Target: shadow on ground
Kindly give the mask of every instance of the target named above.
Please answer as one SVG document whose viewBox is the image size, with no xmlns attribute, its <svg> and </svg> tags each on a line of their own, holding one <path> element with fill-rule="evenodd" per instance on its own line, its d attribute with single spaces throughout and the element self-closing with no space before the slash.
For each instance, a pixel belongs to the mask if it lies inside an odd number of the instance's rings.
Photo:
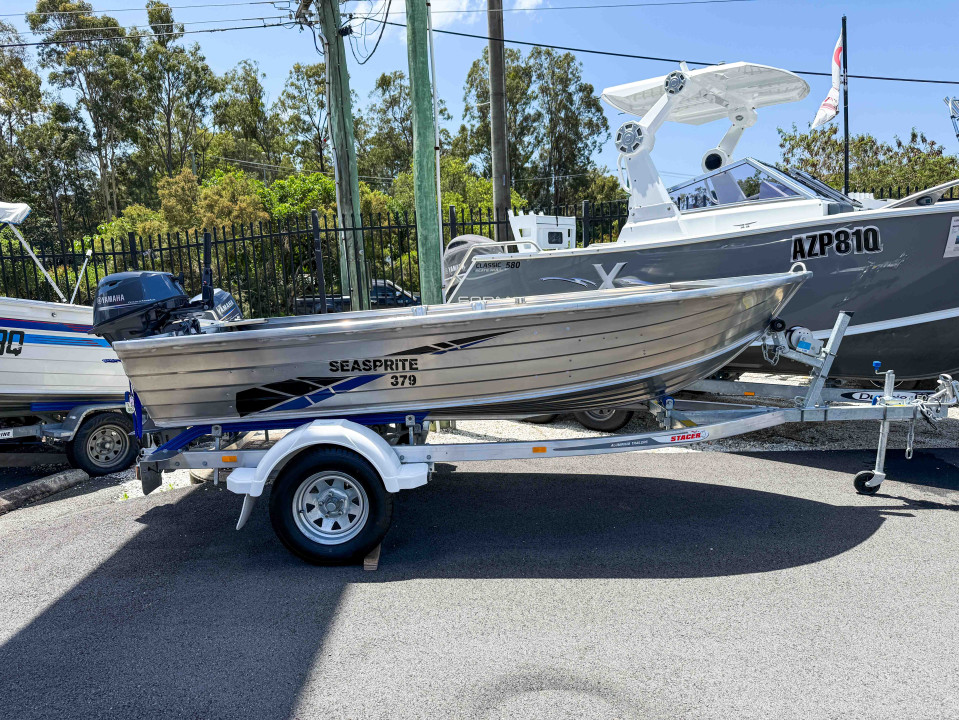
<svg viewBox="0 0 959 720">
<path fill-rule="evenodd" d="M 339 601 L 349 584 L 421 578 L 689 578 L 764 572 L 817 562 L 847 551 L 869 538 L 883 524 L 883 509 L 872 505 L 838 506 L 767 492 L 667 479 L 593 475 L 450 473 L 447 465 L 430 486 L 397 495 L 393 528 L 384 544 L 382 568 L 375 574 L 356 568 L 312 568 L 292 557 L 273 536 L 263 501 L 242 533 L 233 530 L 241 499 L 208 485 L 62 519 L 41 538 L 19 539 L 9 551 L 22 553 L 32 578 L 59 571 L 57 553 L 81 553 L 107 515 L 128 534 L 133 521 L 144 527 L 104 562 L 78 574 L 77 583 L 0 649 L 0 692 L 5 717 L 162 718 L 252 717 L 268 720 L 290 717 L 308 673 L 335 619 Z M 13 577 L 12 582 L 28 584 L 29 578 Z"/>
<path fill-rule="evenodd" d="M 885 465 L 887 479 L 933 490 L 959 491 L 959 449 L 951 448 L 931 449 L 916 449 L 913 458 L 907 460 L 903 449 L 891 449 L 887 451 Z M 872 450 L 845 450 L 841 451 L 788 451 L 738 452 L 734 454 L 780 463 L 796 465 L 800 473 L 802 468 L 819 468 L 847 474 L 849 478 L 849 486 L 852 487 L 852 479 L 857 472 L 874 469 L 876 453 Z"/>
</svg>

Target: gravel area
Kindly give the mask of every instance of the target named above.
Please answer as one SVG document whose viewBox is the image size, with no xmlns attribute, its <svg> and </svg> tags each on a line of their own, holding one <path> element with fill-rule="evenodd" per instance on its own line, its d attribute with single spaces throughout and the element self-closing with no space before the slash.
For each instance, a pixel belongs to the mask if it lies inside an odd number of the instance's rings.
<svg viewBox="0 0 959 720">
<path fill-rule="evenodd" d="M 645 452 L 748 452 L 774 450 L 814 450 L 875 449 L 878 440 L 879 424 L 875 421 L 788 424 L 727 439 L 707 442 L 694 446 L 660 448 Z M 571 416 L 562 416 L 552 423 L 543 425 L 521 421 L 499 420 L 475 420 L 457 421 L 455 429 L 431 434 L 430 443 L 449 443 L 516 440 L 529 441 L 603 436 L 603 433 L 585 429 Z M 934 426 L 922 421 L 916 424 L 915 448 L 959 447 L 959 407 L 950 409 L 948 417 Z M 637 412 L 631 421 L 618 434 L 650 432 L 660 429 L 649 413 Z M 905 423 L 894 423 L 891 429 L 888 444 L 889 449 L 905 449 L 909 426 Z M 797 377 L 784 375 L 765 375 L 756 373 L 742 376 L 745 381 L 796 385 Z M 744 399 L 700 393 L 680 393 L 676 396 L 683 399 L 749 404 Z M 754 404 L 782 407 L 792 407 L 788 401 L 760 398 Z"/>
</svg>

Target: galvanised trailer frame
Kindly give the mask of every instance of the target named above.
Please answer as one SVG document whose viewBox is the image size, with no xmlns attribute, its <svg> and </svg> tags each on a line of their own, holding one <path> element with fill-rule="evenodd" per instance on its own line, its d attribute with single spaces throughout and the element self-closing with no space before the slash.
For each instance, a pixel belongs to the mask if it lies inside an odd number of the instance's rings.
<svg viewBox="0 0 959 720">
<path fill-rule="evenodd" d="M 426 484 L 435 463 L 549 458 L 631 452 L 718 440 L 784 424 L 860 420 L 873 420 L 881 423 L 875 468 L 858 473 L 854 482 L 859 493 L 875 494 L 885 478 L 884 463 L 891 422 L 910 422 L 907 456 L 911 458 L 915 424 L 920 420 L 937 421 L 959 400 L 959 383 L 941 375 L 937 391 L 925 397 L 896 398 L 894 371 L 885 371 L 885 392 L 871 405 L 835 406 L 822 399 L 822 391 L 851 314 L 841 312 L 825 347 L 792 346 L 782 323 L 774 324 L 762 343 L 773 352 L 811 366 L 810 384 L 790 408 L 679 400 L 667 397 L 651 401 L 648 406 L 664 430 L 636 434 L 530 442 L 513 441 L 452 444 L 428 444 L 428 426 L 423 417 L 408 415 L 404 425 L 387 434 L 348 419 L 322 420 L 284 426 L 293 429 L 267 449 L 232 449 L 222 443 L 237 433 L 279 429 L 283 423 L 238 423 L 190 428 L 143 451 L 137 470 L 146 493 L 159 486 L 161 473 L 181 469 L 213 469 L 216 483 L 222 470 L 231 471 L 226 480 L 227 490 L 245 496 L 237 528 L 244 527 L 257 500 L 271 480 L 270 513 L 275 532 L 291 551 L 313 564 L 333 564 L 359 560 L 378 547 L 389 526 L 393 493 Z"/>
</svg>

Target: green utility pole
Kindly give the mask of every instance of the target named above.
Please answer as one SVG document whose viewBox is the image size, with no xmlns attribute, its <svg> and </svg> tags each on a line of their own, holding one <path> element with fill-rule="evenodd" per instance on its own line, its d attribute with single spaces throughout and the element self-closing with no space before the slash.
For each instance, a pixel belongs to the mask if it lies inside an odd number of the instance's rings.
<svg viewBox="0 0 959 720">
<path fill-rule="evenodd" d="M 511 205 L 511 187 L 506 116 L 504 27 L 502 0 L 488 0 L 489 69 L 491 148 L 494 218 L 498 221 L 506 221 Z M 511 239 L 511 232 L 508 225 L 505 229 L 499 223 L 495 227 L 495 239 L 499 242 L 505 242 Z"/>
<path fill-rule="evenodd" d="M 426 0 L 406 0 L 407 41 L 413 117 L 414 173 L 414 196 L 417 226 L 418 259 L 420 278 L 420 293 L 423 304 L 439 304 L 443 302 L 442 288 L 441 231 L 437 203 L 436 180 L 435 132 L 428 52 L 428 10 Z"/>
<path fill-rule="evenodd" d="M 327 74 L 328 110 L 333 144 L 334 166 L 337 195 L 337 210 L 341 224 L 343 240 L 339 243 L 341 279 L 349 279 L 352 310 L 370 309 L 370 302 L 363 233 L 356 228 L 361 227 L 359 187 L 349 80 L 344 41 L 340 33 L 341 21 L 338 0 L 317 0 L 316 4 L 323 36 Z M 297 17 L 309 7 L 309 0 L 302 0 Z"/>
</svg>

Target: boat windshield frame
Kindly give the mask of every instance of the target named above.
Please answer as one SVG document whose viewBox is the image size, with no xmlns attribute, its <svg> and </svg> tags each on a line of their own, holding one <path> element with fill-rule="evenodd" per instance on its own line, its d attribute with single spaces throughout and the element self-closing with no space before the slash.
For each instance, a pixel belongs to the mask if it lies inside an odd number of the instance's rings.
<svg viewBox="0 0 959 720">
<path fill-rule="evenodd" d="M 686 180 L 669 187 L 667 191 L 682 214 L 732 207 L 738 207 L 777 202 L 786 202 L 813 199 L 825 199 L 811 188 L 789 175 L 773 167 L 752 158 L 744 158 L 722 166 L 717 169 Z M 749 167 L 752 171 L 764 174 L 771 180 L 787 189 L 792 194 L 779 197 L 745 199 L 732 202 L 721 202 L 703 207 L 681 208 L 674 194 L 683 188 L 699 184 L 706 180 L 743 167 Z"/>
<path fill-rule="evenodd" d="M 779 172 L 781 172 L 794 180 L 798 183 L 802 184 L 822 198 L 834 202 L 839 202 L 862 208 L 862 204 L 858 201 L 853 199 L 825 183 L 807 172 L 795 167 L 791 167 Z"/>
</svg>

